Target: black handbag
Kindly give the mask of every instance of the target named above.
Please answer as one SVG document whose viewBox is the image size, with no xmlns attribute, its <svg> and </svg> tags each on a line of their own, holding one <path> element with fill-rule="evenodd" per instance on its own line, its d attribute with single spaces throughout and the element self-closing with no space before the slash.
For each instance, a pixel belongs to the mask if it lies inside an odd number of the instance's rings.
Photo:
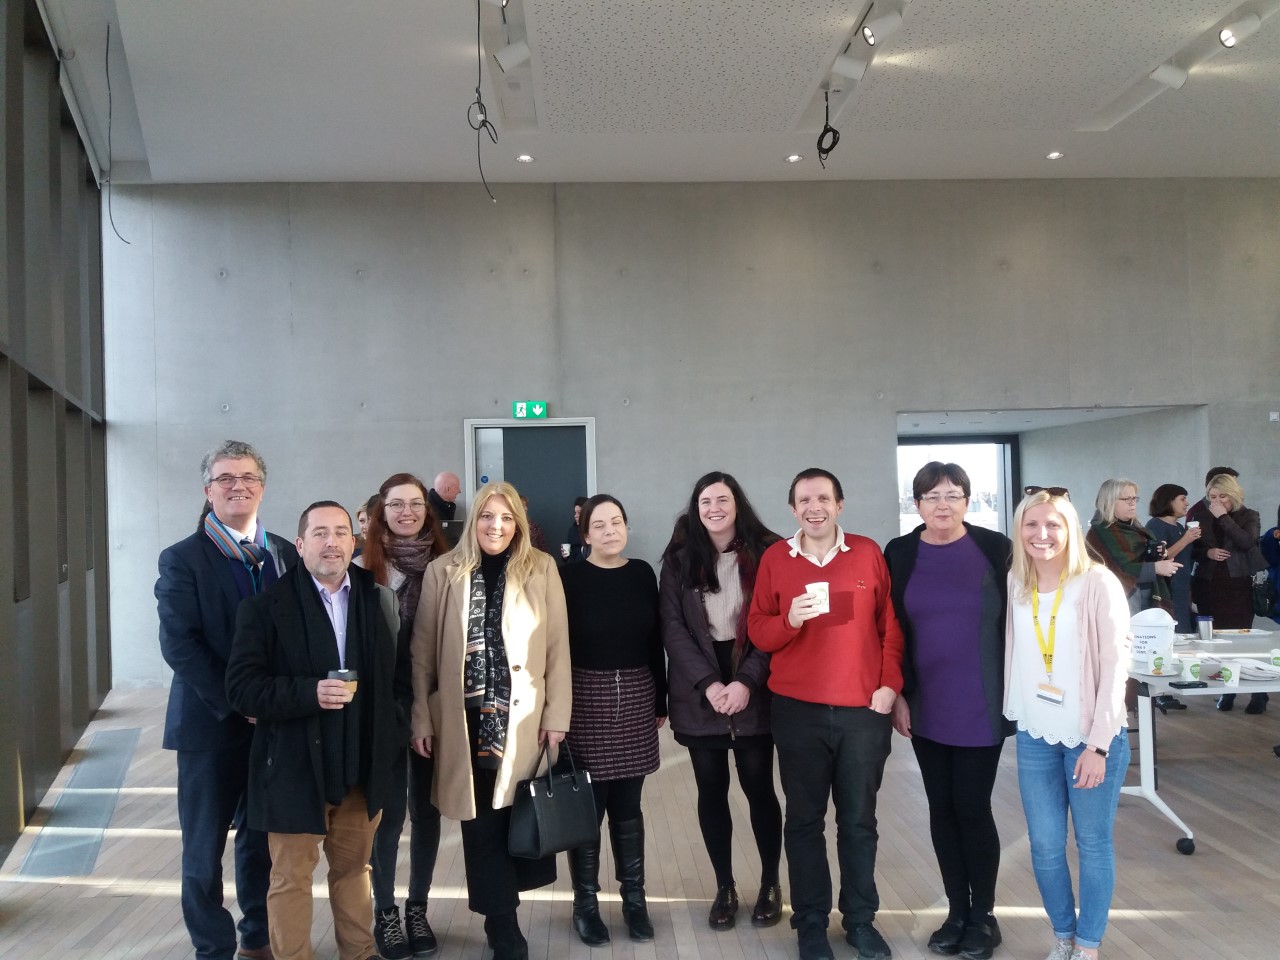
<svg viewBox="0 0 1280 960">
<path fill-rule="evenodd" d="M 1263 574 L 1259 574 L 1254 580 L 1252 587 L 1254 614 L 1260 617 L 1271 617 L 1275 611 L 1277 600 L 1277 587 L 1275 582 Z"/>
<path fill-rule="evenodd" d="M 533 777 L 518 784 L 512 807 L 509 834 L 509 852 L 513 857 L 540 859 L 584 845 L 597 837 L 599 829 L 589 771 L 577 769 L 569 750 L 562 746 L 560 763 L 553 767 L 549 761 L 546 775 Z M 535 771 L 548 751 L 548 744 L 544 742 Z M 563 760 L 568 757 L 568 770 L 564 769 Z"/>
</svg>

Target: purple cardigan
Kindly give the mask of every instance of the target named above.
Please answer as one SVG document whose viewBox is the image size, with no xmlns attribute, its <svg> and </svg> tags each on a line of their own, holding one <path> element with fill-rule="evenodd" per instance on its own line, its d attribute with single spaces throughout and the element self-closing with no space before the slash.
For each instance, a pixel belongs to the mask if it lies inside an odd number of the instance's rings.
<svg viewBox="0 0 1280 960">
<path fill-rule="evenodd" d="M 1084 582 L 1076 608 L 1081 653 L 1080 668 L 1080 697 L 1081 731 L 1088 744 L 1106 749 L 1125 721 L 1125 688 L 1131 656 L 1132 634 L 1127 600 L 1119 580 L 1103 566 L 1098 565 L 1083 573 Z M 1006 618 L 1005 685 L 1004 703 L 1007 709 L 1013 645 L 1013 602 L 1015 587 L 1010 574 L 1009 587 L 1010 604 Z"/>
</svg>

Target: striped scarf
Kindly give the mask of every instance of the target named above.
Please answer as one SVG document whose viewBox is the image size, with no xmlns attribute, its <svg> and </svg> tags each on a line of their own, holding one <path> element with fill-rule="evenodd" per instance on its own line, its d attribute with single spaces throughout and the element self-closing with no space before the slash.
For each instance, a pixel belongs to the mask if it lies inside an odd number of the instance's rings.
<svg viewBox="0 0 1280 960">
<path fill-rule="evenodd" d="M 266 548 L 251 540 L 240 541 L 232 530 L 218 520 L 215 514 L 211 511 L 204 517 L 203 528 L 205 533 L 224 556 L 233 561 L 241 562 L 248 573 L 255 594 L 262 590 L 262 578 L 261 567 L 268 555 Z"/>
</svg>

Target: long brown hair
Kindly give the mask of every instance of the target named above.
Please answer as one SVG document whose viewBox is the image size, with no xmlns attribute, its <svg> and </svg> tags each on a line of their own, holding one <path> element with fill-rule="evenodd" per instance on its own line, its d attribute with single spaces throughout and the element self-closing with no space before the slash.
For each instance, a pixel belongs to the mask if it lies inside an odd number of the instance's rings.
<svg viewBox="0 0 1280 960">
<path fill-rule="evenodd" d="M 439 521 L 427 497 L 427 488 L 423 481 L 411 474 L 402 472 L 391 475 L 379 488 L 379 496 L 374 498 L 369 510 L 369 527 L 361 557 L 366 569 L 373 573 L 379 584 L 388 585 L 390 561 L 386 551 L 386 541 L 395 536 L 388 528 L 385 517 L 385 501 L 390 490 L 399 485 L 412 485 L 419 488 L 426 506 L 424 524 L 418 536 L 420 540 L 430 534 L 434 539 L 434 551 L 437 556 L 447 551 L 449 547 Z"/>
</svg>

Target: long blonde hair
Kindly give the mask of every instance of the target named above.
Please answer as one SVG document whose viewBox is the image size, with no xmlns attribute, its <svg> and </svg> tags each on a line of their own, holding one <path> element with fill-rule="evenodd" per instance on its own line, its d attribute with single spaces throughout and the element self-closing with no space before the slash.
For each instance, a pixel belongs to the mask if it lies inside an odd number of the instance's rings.
<svg viewBox="0 0 1280 960">
<path fill-rule="evenodd" d="M 504 481 L 493 481 L 484 486 L 473 496 L 461 539 L 451 555 L 455 566 L 451 577 L 456 581 L 465 580 L 480 565 L 482 554 L 476 532 L 478 517 L 490 499 L 498 495 L 507 501 L 517 529 L 510 547 L 510 555 L 506 569 L 507 584 L 519 592 L 533 572 L 537 551 L 533 548 L 530 537 L 527 516 L 519 494 L 514 486 Z"/>
<path fill-rule="evenodd" d="M 1062 516 L 1067 528 L 1067 540 L 1066 544 L 1067 560 L 1064 579 L 1069 580 L 1087 571 L 1098 564 L 1089 554 L 1077 512 L 1068 497 L 1053 495 L 1046 489 L 1025 496 L 1017 508 L 1013 519 L 1012 542 L 1012 579 L 1015 599 L 1026 601 L 1037 588 L 1037 576 L 1034 564 L 1028 555 L 1022 537 L 1023 520 L 1027 511 L 1042 504 L 1048 503 Z"/>
</svg>

